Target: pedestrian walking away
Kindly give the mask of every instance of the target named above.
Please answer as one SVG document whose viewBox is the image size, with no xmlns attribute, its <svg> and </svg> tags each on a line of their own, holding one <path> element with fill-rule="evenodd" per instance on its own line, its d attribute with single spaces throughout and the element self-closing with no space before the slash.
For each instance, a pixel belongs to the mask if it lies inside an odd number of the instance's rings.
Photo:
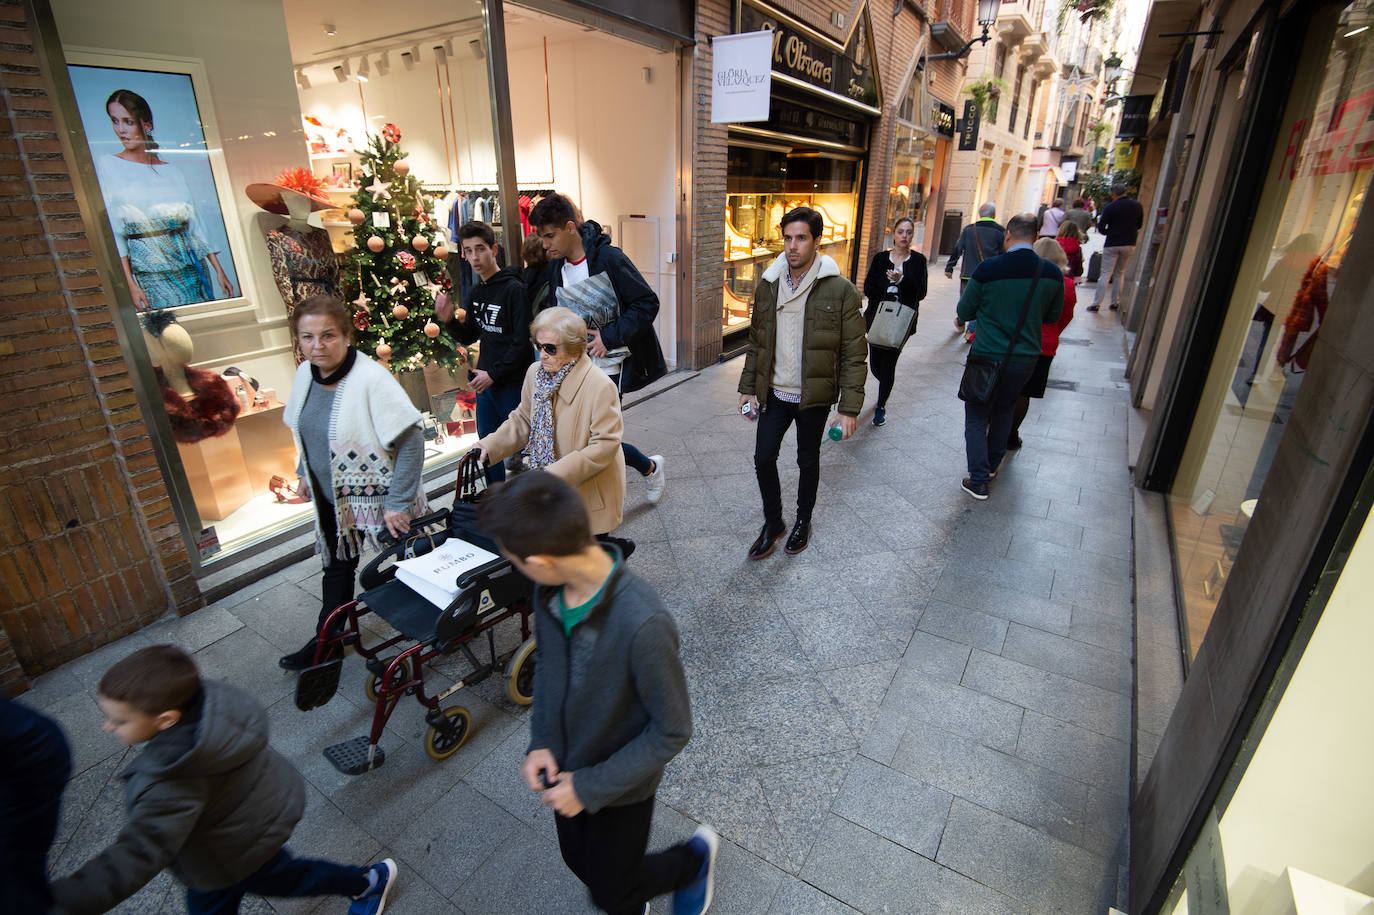
<svg viewBox="0 0 1374 915">
<path fill-rule="evenodd" d="M 1066 276 L 1076 279 L 1083 275 L 1084 269 L 1082 247 L 1085 237 L 1082 231 L 1077 224 L 1066 219 L 1061 225 L 1055 240 L 1061 248 L 1066 256 L 1066 263 L 1060 266 Z M 1037 241 L 1037 251 L 1040 249 Z"/>
<path fill-rule="evenodd" d="M 166 867 L 186 886 L 186 907 L 190 915 L 234 915 L 246 894 L 289 897 L 333 895 L 351 898 L 349 915 L 381 915 L 399 872 L 390 858 L 369 866 L 347 866 L 330 861 L 296 858 L 285 846 L 305 810 L 306 786 L 302 775 L 269 745 L 266 708 L 247 693 L 225 683 L 202 680 L 192 658 L 175 645 L 155 645 L 139 650 L 112 666 L 99 682 L 97 702 L 105 718 L 104 729 L 126 746 L 144 745 L 120 774 L 128 821 L 113 844 L 73 873 L 51 884 L 58 912 L 70 915 L 105 912 L 131 896 Z"/>
<path fill-rule="evenodd" d="M 1086 239 L 1088 231 L 1093 224 L 1093 218 L 1088 208 L 1089 204 L 1088 200 L 1082 196 L 1074 200 L 1072 205 L 1065 213 L 1065 220 L 1073 223 L 1079 228 L 1082 238 Z"/>
<path fill-rule="evenodd" d="M 968 475 L 962 480 L 962 489 L 975 499 L 986 500 L 989 495 L 988 483 L 996 474 L 1005 452 L 1017 397 L 1035 368 L 1041 352 L 1041 325 L 1059 319 L 1064 299 L 1063 275 L 1055 265 L 1039 257 L 1031 248 L 1036 236 L 1035 214 L 1025 213 L 1012 218 L 1007 225 L 1008 252 L 979 266 L 956 306 L 960 320 L 978 319 L 981 327 L 970 351 L 970 360 L 1001 364 L 996 384 L 986 400 L 965 399 L 965 440 Z"/>
<path fill-rule="evenodd" d="M 1097 221 L 1098 229 L 1105 237 L 1102 253 L 1102 275 L 1095 303 L 1086 309 L 1097 313 L 1105 295 L 1110 310 L 1118 310 L 1120 303 L 1120 295 L 1127 265 L 1133 253 L 1139 231 L 1143 223 L 1143 208 L 1137 200 L 1126 196 L 1127 189 L 1125 183 L 1117 182 L 1110 187 L 1112 201 L 1103 210 Z"/>
<path fill-rule="evenodd" d="M 953 251 L 945 264 L 945 275 L 952 278 L 955 265 L 962 258 L 960 286 L 961 295 L 967 286 L 973 271 L 985 260 L 1003 254 L 1005 239 L 1005 229 L 995 221 L 996 209 L 994 203 L 988 202 L 979 207 L 979 219 L 962 230 Z M 963 322 L 956 317 L 955 326 L 964 333 L 966 343 L 971 343 L 976 330 L 975 322 Z"/>
<path fill-rule="evenodd" d="M 1044 211 L 1043 218 L 1039 230 L 1039 236 L 1052 238 L 1057 235 L 1059 227 L 1066 215 L 1063 198 L 1056 198 L 1050 206 Z"/>
<path fill-rule="evenodd" d="M 1016 402 L 1012 426 L 1006 446 L 1009 451 L 1023 447 L 1018 431 L 1028 412 L 1030 398 L 1044 398 L 1050 367 L 1057 350 L 1061 333 L 1072 320 L 1076 299 L 1076 281 L 1066 273 L 1064 277 L 1064 303 L 1059 318 L 1052 323 L 1047 321 L 1041 324 L 1041 353 Z M 1068 260 L 1062 244 L 1066 239 L 1063 235 L 1053 240 L 1040 238 L 1033 247 L 1034 252 L 1063 271 L 1067 270 Z M 1068 223 L 1064 228 L 1077 228 Z"/>
<path fill-rule="evenodd" d="M 866 328 L 871 328 L 880 303 L 887 301 L 895 301 L 914 309 L 907 335 L 914 334 L 919 314 L 919 304 L 927 292 L 927 261 L 923 254 L 910 248 L 915 226 L 911 217 L 902 217 L 892 229 L 893 247 L 874 256 L 864 282 L 863 290 L 867 300 L 864 316 Z M 872 421 L 876 427 L 886 424 L 886 405 L 894 385 L 896 368 L 902 350 L 870 345 L 868 349 L 870 370 L 878 383 L 878 396 Z"/>
<path fill-rule="evenodd" d="M 299 365 L 282 419 L 292 432 L 298 456 L 299 495 L 315 500 L 317 550 L 323 556 L 322 602 L 315 633 L 302 648 L 279 659 L 280 667 L 296 671 L 314 665 L 320 627 L 335 609 L 353 599 L 359 558 L 364 547 L 377 548 L 383 534 L 399 537 L 409 530 L 409 520 L 428 509 L 420 487 L 424 453 L 421 416 L 392 374 L 351 345 L 352 317 L 344 302 L 329 296 L 314 296 L 297 305 L 287 322 L 307 361 Z M 330 643 L 319 663 L 331 660 L 341 647 Z"/>
<path fill-rule="evenodd" d="M 621 395 L 638 390 L 666 374 L 666 364 L 653 325 L 661 303 L 630 259 L 609 241 L 598 222 L 579 220 L 578 211 L 566 196 L 555 194 L 541 200 L 532 210 L 529 219 L 550 257 L 546 275 L 549 288 L 549 304 L 569 307 L 586 321 L 588 328 L 587 354 L 612 379 Z M 622 443 L 625 463 L 646 479 L 646 497 L 651 504 L 660 502 L 667 484 L 663 455 L 648 456 L 630 443 Z"/>
<path fill-rule="evenodd" d="M 440 294 L 435 303 L 436 317 L 445 324 L 450 334 L 464 344 L 479 343 L 477 365 L 469 374 L 476 396 L 476 422 L 478 436 L 485 436 L 494 431 L 519 404 L 521 389 L 528 368 L 535 359 L 529 336 L 529 326 L 532 318 L 525 285 L 518 267 L 500 268 L 497 263 L 495 232 L 484 222 L 467 222 L 458 231 L 462 253 L 477 278 L 461 309 L 456 309 L 448 294 Z M 506 466 L 498 461 L 487 468 L 488 483 L 505 480 Z"/>
<path fill-rule="evenodd" d="M 749 340 L 739 386 L 741 412 L 757 421 L 754 462 L 764 510 L 764 525 L 747 554 L 754 561 L 771 555 L 778 539 L 785 533 L 777 461 L 785 431 L 795 422 L 799 476 L 796 520 L 784 548 L 789 555 L 805 551 L 811 536 L 811 521 L 819 483 L 820 448 L 830 407 L 839 399 L 837 427 L 843 440 L 853 435 L 863 403 L 867 371 L 865 331 L 859 292 L 841 273 L 833 258 L 818 253 L 824 220 L 816 210 L 800 206 L 786 213 L 780 223 L 785 250 L 764 272 L 755 289 Z"/>
<path fill-rule="evenodd" d="M 692 719 L 677 627 L 654 589 L 628 569 L 615 546 L 597 544 L 579 494 L 552 474 L 528 473 L 493 489 L 479 508 L 478 521 L 518 571 L 533 580 L 536 653 L 530 738 L 519 776 L 553 810 L 561 854 L 569 869 L 584 883 L 598 909 L 616 915 L 643 915 L 653 897 L 672 892 L 674 915 L 701 915 L 711 906 L 718 836 L 709 826 L 700 826 L 691 838 L 658 853 L 646 854 L 656 794 L 665 767 L 691 739 Z"/>
</svg>

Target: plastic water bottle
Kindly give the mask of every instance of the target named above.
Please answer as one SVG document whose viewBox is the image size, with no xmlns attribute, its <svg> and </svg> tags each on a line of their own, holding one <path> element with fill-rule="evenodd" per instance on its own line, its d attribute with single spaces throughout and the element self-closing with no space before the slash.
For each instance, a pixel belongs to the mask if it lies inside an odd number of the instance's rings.
<svg viewBox="0 0 1374 915">
<path fill-rule="evenodd" d="M 828 436 L 831 441 L 838 442 L 844 440 L 844 434 L 838 422 L 830 426 L 828 432 Z"/>
</svg>

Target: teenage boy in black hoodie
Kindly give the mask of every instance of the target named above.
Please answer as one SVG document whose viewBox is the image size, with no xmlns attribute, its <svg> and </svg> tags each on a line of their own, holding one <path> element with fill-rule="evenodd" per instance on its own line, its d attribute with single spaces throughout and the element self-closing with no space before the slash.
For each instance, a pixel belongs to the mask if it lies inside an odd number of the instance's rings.
<svg viewBox="0 0 1374 915">
<path fill-rule="evenodd" d="M 471 267 L 478 280 L 471 290 L 462 310 L 456 312 L 448 296 L 436 302 L 436 315 L 447 324 L 450 334 L 465 344 L 479 343 L 479 355 L 472 382 L 476 395 L 476 423 L 479 436 L 485 436 L 496 430 L 519 405 L 524 376 L 535 355 L 528 330 L 532 318 L 521 273 L 517 267 L 500 268 L 496 262 L 495 232 L 485 222 L 469 221 L 459 228 L 458 234 L 463 258 Z M 487 470 L 488 483 L 505 480 L 505 465 L 498 463 Z"/>
<path fill-rule="evenodd" d="M 579 224 L 577 209 L 566 196 L 555 194 L 541 200 L 530 212 L 530 223 L 543 242 L 550 259 L 547 276 L 551 305 L 566 305 L 589 321 L 587 354 L 616 383 L 621 395 L 637 390 L 666 374 L 666 365 L 653 325 L 659 309 L 659 298 L 626 255 L 612 244 L 598 223 L 588 220 Z M 619 306 L 613 319 L 603 323 L 595 322 L 577 300 L 565 300 L 564 292 L 603 273 L 608 275 Z M 646 456 L 632 444 L 622 442 L 625 463 L 646 478 L 647 500 L 656 505 L 662 497 L 666 483 L 663 455 Z"/>
<path fill-rule="evenodd" d="M 542 802 L 553 809 L 561 852 L 567 866 L 586 885 L 596 906 L 613 915 L 643 915 L 653 897 L 673 892 L 673 915 L 703 915 L 711 905 L 718 836 L 710 826 L 700 826 L 689 840 L 654 854 L 646 854 L 656 792 L 666 765 L 687 744 L 693 728 L 676 624 L 652 587 L 626 568 L 618 548 L 594 540 L 587 511 L 575 488 L 551 473 L 532 471 L 491 490 L 478 509 L 478 523 L 519 571 L 536 583 L 533 599 L 537 650 L 529 746 L 520 773 L 530 791 L 542 791 Z"/>
</svg>

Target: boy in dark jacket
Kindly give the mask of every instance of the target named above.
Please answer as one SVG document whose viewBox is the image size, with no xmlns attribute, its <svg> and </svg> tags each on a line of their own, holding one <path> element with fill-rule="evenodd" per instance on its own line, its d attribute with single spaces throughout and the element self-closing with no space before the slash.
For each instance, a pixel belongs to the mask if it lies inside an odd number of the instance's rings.
<svg viewBox="0 0 1374 915">
<path fill-rule="evenodd" d="M 549 287 L 549 305 L 566 305 L 586 319 L 590 331 L 586 353 L 616 383 L 621 395 L 641 388 L 666 374 L 666 365 L 653 325 L 659 309 L 659 298 L 624 252 L 612 244 L 596 221 L 579 221 L 577 210 L 569 199 L 556 193 L 540 201 L 530 213 L 530 224 L 543 241 L 550 260 L 546 275 Z M 662 497 L 666 483 L 663 455 L 646 456 L 632 444 L 622 442 L 625 463 L 646 478 L 646 500 L 656 505 Z M 573 288 L 586 283 L 585 289 L 594 289 L 594 278 L 605 273 L 614 292 L 613 316 L 604 321 L 583 306 L 596 299 Z"/>
<path fill-rule="evenodd" d="M 478 522 L 522 574 L 537 582 L 534 595 L 537 650 L 530 744 L 520 773 L 531 790 L 543 792 L 542 802 L 554 809 L 561 851 L 566 864 L 587 885 L 594 903 L 607 913 L 641 915 L 655 896 L 674 891 L 674 915 L 701 915 L 711 904 L 717 835 L 709 826 L 700 826 L 689 841 L 652 855 L 645 855 L 657 786 L 667 763 L 684 747 L 691 735 L 690 709 L 676 626 L 653 589 L 626 568 L 617 549 L 594 541 L 584 505 L 574 489 L 551 473 L 526 473 L 493 490 L 479 508 Z"/>
<path fill-rule="evenodd" d="M 304 778 L 267 743 L 267 713 L 253 697 L 227 684 L 201 680 L 192 658 L 174 645 L 158 645 L 140 650 L 111 667 L 100 681 L 98 703 L 106 718 L 104 728 L 126 745 L 147 744 L 121 774 L 128 820 L 113 845 L 72 874 L 51 884 L 58 911 L 79 914 L 105 912 L 136 892 L 166 866 L 187 886 L 187 908 L 190 913 L 234 913 L 246 892 L 267 896 L 344 895 L 352 898 L 349 915 L 381 915 L 398 870 L 390 858 L 369 867 L 351 867 L 325 861 L 294 858 L 284 847 L 305 807 Z"/>
<path fill-rule="evenodd" d="M 478 361 L 471 377 L 476 395 L 476 424 L 479 437 L 495 431 L 519 405 L 524 377 L 535 357 L 529 330 L 532 317 L 521 272 L 517 267 L 500 268 L 497 263 L 494 231 L 486 223 L 469 221 L 458 230 L 462 253 L 478 280 L 466 297 L 463 312 L 456 312 L 448 297 L 436 302 L 436 315 L 447 324 L 450 334 L 466 344 L 479 343 Z M 499 462 L 487 470 L 488 483 L 505 480 L 505 465 Z"/>
</svg>

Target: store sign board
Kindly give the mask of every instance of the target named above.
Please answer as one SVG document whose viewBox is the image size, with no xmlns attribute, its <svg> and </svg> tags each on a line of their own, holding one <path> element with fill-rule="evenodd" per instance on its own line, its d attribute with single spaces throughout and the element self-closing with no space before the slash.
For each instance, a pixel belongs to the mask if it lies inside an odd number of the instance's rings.
<svg viewBox="0 0 1374 915">
<path fill-rule="evenodd" d="M 790 18 L 749 2 L 742 2 L 739 7 L 737 32 L 750 32 L 767 29 L 772 32 L 772 66 L 775 71 L 830 92 L 870 105 L 880 105 L 874 70 L 862 61 L 871 60 L 871 49 L 867 48 L 866 17 L 861 18 L 853 33 L 849 47 L 842 48 Z"/>
<path fill-rule="evenodd" d="M 1147 134 L 1151 111 L 1155 101 L 1155 95 L 1136 95 L 1126 97 L 1123 101 L 1121 123 L 1116 135 L 1119 139 L 1143 137 Z"/>
<path fill-rule="evenodd" d="M 712 123 L 766 121 L 769 117 L 771 86 L 770 58 L 774 35 L 766 29 L 748 33 L 719 36 L 713 43 Z"/>
<path fill-rule="evenodd" d="M 1079 163 L 1078 159 L 1062 159 L 1059 167 L 1065 183 L 1067 184 L 1072 183 L 1076 180 L 1076 176 Z"/>
<path fill-rule="evenodd" d="M 955 133 L 955 112 L 953 107 L 937 101 L 933 103 L 931 108 L 934 128 L 939 135 L 952 138 Z"/>
<path fill-rule="evenodd" d="M 958 137 L 958 150 L 963 151 L 977 150 L 979 119 L 976 104 L 971 99 L 965 102 L 963 116 L 957 123 Z"/>
<path fill-rule="evenodd" d="M 833 142 L 852 147 L 861 148 L 866 146 L 866 125 L 862 122 L 842 117 L 804 105 L 793 102 L 783 97 L 777 97 L 772 100 L 773 114 L 768 125 L 780 132 Z"/>
</svg>

